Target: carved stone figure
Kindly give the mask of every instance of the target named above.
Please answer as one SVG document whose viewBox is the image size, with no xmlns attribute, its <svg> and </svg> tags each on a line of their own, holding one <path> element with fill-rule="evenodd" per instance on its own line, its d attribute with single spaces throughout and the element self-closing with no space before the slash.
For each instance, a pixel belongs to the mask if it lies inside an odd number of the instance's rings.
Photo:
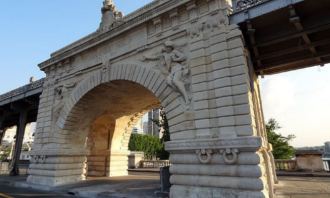
<svg viewBox="0 0 330 198">
<path fill-rule="evenodd" d="M 123 16 L 122 12 L 116 10 L 116 8 L 114 2 L 111 0 L 106 0 L 103 2 L 102 13 L 102 21 L 100 25 L 100 30 L 102 31 L 106 31 L 110 29 L 112 27 L 116 25 L 122 21 Z"/>
<path fill-rule="evenodd" d="M 183 64 L 186 60 L 186 56 L 181 52 L 179 50 L 175 49 L 174 43 L 171 41 L 167 41 L 164 43 L 164 47 L 161 54 L 158 56 L 150 57 L 144 56 L 144 60 L 160 60 L 160 64 L 163 68 L 159 68 L 164 72 L 162 73 L 167 73 L 167 83 L 174 89 L 180 93 L 184 97 L 186 105 L 190 103 L 190 98 L 186 89 L 185 82 L 186 77 L 189 73 L 189 69 Z"/>
</svg>

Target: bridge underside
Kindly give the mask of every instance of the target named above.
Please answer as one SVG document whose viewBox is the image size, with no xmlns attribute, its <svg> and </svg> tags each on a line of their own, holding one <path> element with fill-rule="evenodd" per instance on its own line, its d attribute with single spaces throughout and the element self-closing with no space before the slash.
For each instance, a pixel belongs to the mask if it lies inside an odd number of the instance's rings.
<svg viewBox="0 0 330 198">
<path fill-rule="evenodd" d="M 39 98 L 43 89 L 44 78 L 39 80 L 32 82 L 26 85 L 1 95 L 0 96 L 0 131 L 13 126 L 18 125 L 18 124 L 23 111 L 26 116 L 26 123 L 32 122 L 36 122 L 37 118 L 39 101 Z"/>
<path fill-rule="evenodd" d="M 23 99 L 25 100 L 20 100 L 13 103 L 5 104 L 7 105 L 0 106 L 0 113 L 3 115 L 2 120 L 3 120 L 0 129 L 1 130 L 17 125 L 18 122 L 19 124 L 20 112 L 21 109 L 26 109 L 27 111 L 27 123 L 36 122 L 37 118 L 38 110 L 39 98 L 40 94 L 37 94 Z"/>
<path fill-rule="evenodd" d="M 241 23 L 239 25 L 244 35 L 247 47 L 248 47 L 255 70 L 257 74 L 264 75 L 278 73 L 308 67 L 325 64 L 330 62 L 330 41 L 329 37 L 330 33 L 330 0 L 306 0 L 299 3 L 271 12 L 260 17 L 252 18 Z"/>
</svg>

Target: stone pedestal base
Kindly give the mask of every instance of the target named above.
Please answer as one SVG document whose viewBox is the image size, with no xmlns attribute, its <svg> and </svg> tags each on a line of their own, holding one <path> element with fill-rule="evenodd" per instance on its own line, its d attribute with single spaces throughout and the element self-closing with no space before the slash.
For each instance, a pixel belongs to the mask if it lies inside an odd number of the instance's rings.
<svg viewBox="0 0 330 198">
<path fill-rule="evenodd" d="M 42 151 L 43 155 L 39 155 L 39 152 L 31 152 L 32 157 L 28 171 L 29 175 L 27 179 L 27 183 L 33 184 L 53 187 L 61 185 L 69 184 L 78 182 L 85 179 L 86 161 L 85 153 L 69 150 L 56 151 L 54 150 L 49 151 L 45 150 L 47 151 Z"/>
<path fill-rule="evenodd" d="M 87 176 L 98 177 L 103 177 L 107 175 L 106 167 L 109 165 L 108 160 L 109 160 L 109 156 L 105 155 L 91 155 L 87 157 L 87 168 L 88 166 Z"/>
<path fill-rule="evenodd" d="M 119 152 L 111 152 L 110 155 L 110 160 L 108 168 L 108 175 L 109 177 L 118 176 L 127 176 L 128 174 L 128 170 L 127 172 L 128 166 L 128 158 L 129 152 L 123 152 L 117 151 Z"/>
<path fill-rule="evenodd" d="M 172 185 L 170 192 L 171 198 L 182 197 L 200 197 L 211 198 L 218 197 L 235 198 L 239 197 L 244 198 L 252 197 L 254 198 L 269 197 L 269 191 L 273 191 L 269 188 L 267 171 L 265 167 L 265 160 L 261 152 L 263 148 L 261 139 L 256 137 L 243 137 L 245 138 L 225 139 L 206 139 L 178 141 L 171 141 L 166 144 L 166 149 L 171 153 L 170 158 L 172 165 L 170 169 L 171 175 L 170 181 Z"/>
</svg>

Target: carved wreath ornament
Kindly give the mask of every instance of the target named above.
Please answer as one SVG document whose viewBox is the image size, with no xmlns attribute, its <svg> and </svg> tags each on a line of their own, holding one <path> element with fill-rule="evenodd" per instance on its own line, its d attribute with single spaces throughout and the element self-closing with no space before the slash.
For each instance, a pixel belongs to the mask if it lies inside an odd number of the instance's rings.
<svg viewBox="0 0 330 198">
<path fill-rule="evenodd" d="M 228 149 L 223 149 L 219 150 L 219 152 L 222 156 L 224 160 L 225 164 L 230 164 L 228 165 L 236 164 L 238 160 L 239 149 L 235 149 L 227 148 Z M 215 153 L 210 149 L 199 149 L 201 150 L 196 150 L 196 153 L 199 161 L 203 164 L 207 164 L 211 162 L 213 153 Z"/>
</svg>

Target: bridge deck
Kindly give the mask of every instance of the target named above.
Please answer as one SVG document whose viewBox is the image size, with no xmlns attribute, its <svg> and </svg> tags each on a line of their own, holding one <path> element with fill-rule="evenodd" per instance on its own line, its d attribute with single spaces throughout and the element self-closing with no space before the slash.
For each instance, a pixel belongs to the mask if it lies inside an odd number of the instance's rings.
<svg viewBox="0 0 330 198">
<path fill-rule="evenodd" d="M 37 114 L 39 102 L 39 96 L 41 95 L 43 87 L 44 79 L 42 79 L 26 85 L 11 91 L 4 94 L 0 95 L 0 130 L 9 127 L 13 126 L 17 124 L 19 119 L 19 112 L 20 108 L 29 108 L 28 117 L 28 122 L 35 122 L 37 118 Z"/>
<path fill-rule="evenodd" d="M 322 65 L 330 62 L 330 0 L 293 0 L 289 1 L 275 0 L 271 0 L 247 9 L 247 10 L 238 11 L 232 15 L 231 22 L 237 20 L 237 16 L 241 17 L 245 14 L 244 21 L 239 22 L 240 27 L 243 32 L 247 46 L 251 55 L 253 64 L 255 69 L 258 74 L 272 74 L 319 65 Z M 273 11 L 264 13 L 264 9 L 268 9 L 269 7 L 274 7 Z M 276 1 L 280 5 L 273 6 Z M 259 17 L 257 13 L 261 14 Z"/>
</svg>

